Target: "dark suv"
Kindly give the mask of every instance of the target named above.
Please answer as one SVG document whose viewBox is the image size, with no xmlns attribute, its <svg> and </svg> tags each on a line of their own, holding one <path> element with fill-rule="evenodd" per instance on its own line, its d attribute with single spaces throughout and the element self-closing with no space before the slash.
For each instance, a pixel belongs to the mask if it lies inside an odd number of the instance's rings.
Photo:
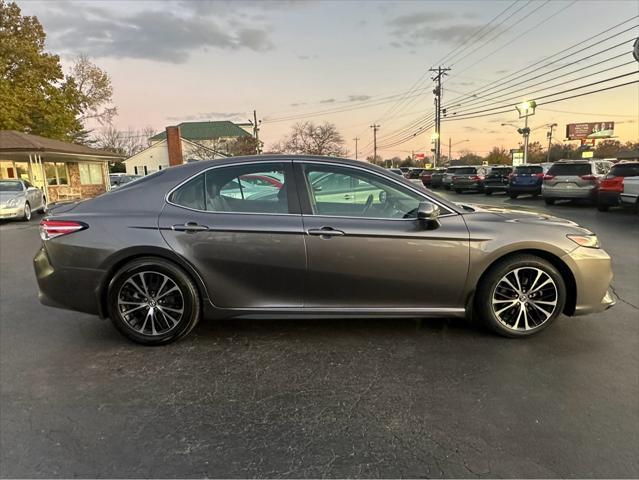
<svg viewBox="0 0 639 480">
<path fill-rule="evenodd" d="M 516 166 L 513 172 L 509 177 L 508 193 L 511 198 L 515 199 L 521 194 L 530 194 L 537 197 L 541 192 L 544 175 L 548 170 L 552 164 L 550 163 L 544 163 L 542 164 L 525 164 Z"/>
<path fill-rule="evenodd" d="M 466 190 L 483 191 L 485 177 L 488 171 L 488 167 L 480 166 L 467 166 L 465 167 L 461 167 L 455 170 L 452 176 L 452 188 L 457 193 L 461 193 Z"/>
<path fill-rule="evenodd" d="M 513 166 L 496 166 L 491 168 L 484 181 L 484 192 L 486 195 L 490 195 L 494 192 L 502 192 L 506 193 L 508 191 L 509 181 L 509 177 L 513 170 Z"/>
</svg>

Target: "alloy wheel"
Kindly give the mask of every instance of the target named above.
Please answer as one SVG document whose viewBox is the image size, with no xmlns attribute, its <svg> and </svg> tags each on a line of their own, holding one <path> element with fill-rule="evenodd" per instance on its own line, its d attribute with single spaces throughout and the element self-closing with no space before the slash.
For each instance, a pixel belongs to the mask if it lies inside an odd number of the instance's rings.
<svg viewBox="0 0 639 480">
<path fill-rule="evenodd" d="M 24 209 L 24 218 L 26 221 L 30 221 L 31 219 L 31 212 L 30 205 L 27 203 L 26 202 Z"/>
<path fill-rule="evenodd" d="M 185 308 L 184 296 L 177 284 L 167 275 L 154 271 L 142 271 L 133 274 L 122 283 L 117 298 L 117 306 L 119 314 L 130 327 L 138 333 L 149 336 L 158 336 L 163 335 L 174 329 L 181 322 Z"/>
<path fill-rule="evenodd" d="M 559 301 L 557 286 L 551 276 L 543 270 L 535 267 L 521 267 L 510 271 L 500 279 L 493 291 L 492 300 L 492 309 L 499 322 L 507 328 L 514 331 L 526 331 L 538 328 L 553 317 Z"/>
</svg>

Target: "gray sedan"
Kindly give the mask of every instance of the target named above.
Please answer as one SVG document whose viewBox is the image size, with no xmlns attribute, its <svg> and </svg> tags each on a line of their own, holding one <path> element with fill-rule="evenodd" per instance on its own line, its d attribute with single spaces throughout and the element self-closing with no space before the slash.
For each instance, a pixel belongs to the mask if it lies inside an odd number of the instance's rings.
<svg viewBox="0 0 639 480">
<path fill-rule="evenodd" d="M 0 219 L 18 219 L 26 221 L 31 220 L 32 212 L 35 211 L 45 212 L 47 207 L 46 199 L 43 192 L 39 188 L 35 187 L 25 180 L 17 179 L 5 179 L 0 181 Z"/>
<path fill-rule="evenodd" d="M 609 288 L 612 277 L 611 260 L 593 233 L 569 221 L 542 214 L 453 204 L 382 168 L 362 162 L 334 158 L 294 156 L 261 156 L 197 162 L 163 170 L 88 201 L 58 206 L 41 223 L 42 246 L 34 260 L 42 303 L 110 318 L 117 329 L 129 339 L 144 344 L 168 343 L 189 334 L 201 318 L 353 317 L 474 317 L 502 336 L 527 337 L 549 326 L 560 314 L 575 315 L 599 312 L 615 304 Z M 235 195 L 243 189 L 243 177 L 261 175 L 283 179 L 259 195 Z"/>
</svg>

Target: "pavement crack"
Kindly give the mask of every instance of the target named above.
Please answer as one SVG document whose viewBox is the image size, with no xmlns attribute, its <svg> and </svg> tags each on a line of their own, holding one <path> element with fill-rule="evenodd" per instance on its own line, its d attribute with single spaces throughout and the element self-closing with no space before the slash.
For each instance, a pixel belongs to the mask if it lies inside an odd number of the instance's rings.
<svg viewBox="0 0 639 480">
<path fill-rule="evenodd" d="M 618 294 L 614 286 L 612 284 L 610 287 L 616 298 L 620 300 L 622 302 L 637 310 L 639 310 L 639 306 L 636 305 L 626 300 Z"/>
</svg>

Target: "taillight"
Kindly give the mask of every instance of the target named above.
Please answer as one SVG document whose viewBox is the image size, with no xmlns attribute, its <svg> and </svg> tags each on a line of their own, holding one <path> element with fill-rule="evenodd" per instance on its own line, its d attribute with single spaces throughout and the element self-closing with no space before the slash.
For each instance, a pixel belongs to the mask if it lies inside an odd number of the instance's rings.
<svg viewBox="0 0 639 480">
<path fill-rule="evenodd" d="M 608 176 L 600 182 L 600 190 L 607 191 L 619 192 L 620 193 L 624 191 L 624 187 L 623 183 L 624 181 L 624 177 L 615 177 Z"/>
<path fill-rule="evenodd" d="M 514 173 L 510 173 L 508 176 L 508 179 L 511 180 L 515 175 Z"/>
<path fill-rule="evenodd" d="M 544 179 L 545 177 L 546 176 L 542 173 L 539 173 L 535 174 L 537 178 L 539 178 Z"/>
<path fill-rule="evenodd" d="M 551 180 L 555 178 L 555 175 L 552 175 L 546 174 L 542 177 L 544 181 L 546 181 Z"/>
<path fill-rule="evenodd" d="M 85 224 L 73 221 L 66 221 L 45 219 L 40 222 L 40 235 L 43 240 L 49 240 L 53 238 L 72 233 L 88 228 Z"/>
<path fill-rule="evenodd" d="M 484 178 L 485 177 L 478 175 L 476 175 L 471 177 L 471 180 L 476 181 L 483 180 Z"/>
<path fill-rule="evenodd" d="M 598 180 L 596 179 L 598 178 L 593 175 L 583 175 L 579 177 L 583 180 L 592 181 Z"/>
<path fill-rule="evenodd" d="M 452 176 L 452 180 L 455 180 L 459 178 L 458 176 Z"/>
</svg>

